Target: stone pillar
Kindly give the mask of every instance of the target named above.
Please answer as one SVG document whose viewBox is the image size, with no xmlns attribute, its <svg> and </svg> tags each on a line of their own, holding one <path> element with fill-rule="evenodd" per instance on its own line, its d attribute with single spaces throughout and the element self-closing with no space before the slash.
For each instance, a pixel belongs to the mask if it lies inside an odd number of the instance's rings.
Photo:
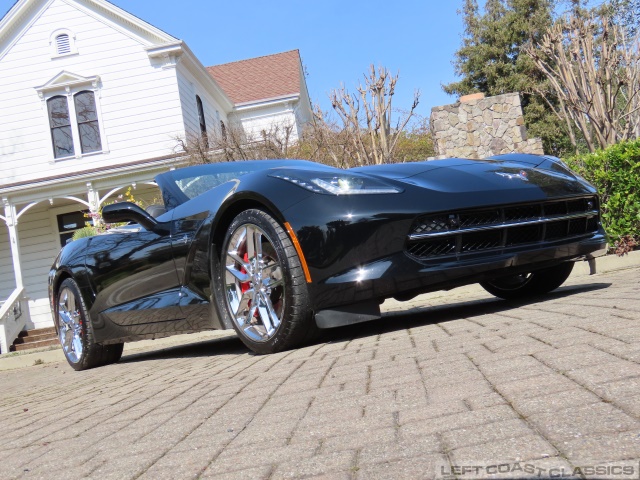
<svg viewBox="0 0 640 480">
<path fill-rule="evenodd" d="M 437 155 L 447 157 L 457 157 L 477 159 L 512 152 L 544 154 L 541 138 L 528 139 L 521 105 L 519 93 L 511 93 L 492 97 L 485 98 L 483 94 L 475 94 L 462 97 L 458 103 L 433 108 L 431 115 L 431 128 Z"/>
</svg>

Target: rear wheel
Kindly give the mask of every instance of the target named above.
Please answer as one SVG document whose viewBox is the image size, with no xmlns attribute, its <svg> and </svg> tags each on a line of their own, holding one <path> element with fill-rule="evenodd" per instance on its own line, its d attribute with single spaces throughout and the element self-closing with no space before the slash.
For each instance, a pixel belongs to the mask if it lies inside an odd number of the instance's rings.
<svg viewBox="0 0 640 480">
<path fill-rule="evenodd" d="M 58 291 L 56 305 L 56 314 L 58 335 L 63 351 L 68 362 L 74 370 L 83 370 L 116 362 L 121 358 L 124 344 L 103 345 L 95 343 L 92 324 L 89 320 L 88 313 L 76 283 L 73 279 L 69 278 L 63 281 Z"/>
<path fill-rule="evenodd" d="M 287 233 L 270 215 L 260 210 L 251 209 L 240 213 L 228 228 L 222 248 L 218 278 L 222 292 L 216 296 L 222 314 L 233 326 L 243 343 L 256 353 L 273 353 L 297 346 L 309 338 L 316 330 L 309 304 L 306 280 L 298 255 Z"/>
<path fill-rule="evenodd" d="M 554 290 L 564 283 L 571 273 L 575 262 L 565 262 L 556 266 L 549 268 L 528 273 L 502 277 L 492 280 L 479 283 L 483 288 L 490 293 L 498 297 L 505 299 L 516 299 L 536 295 L 544 294 Z"/>
</svg>

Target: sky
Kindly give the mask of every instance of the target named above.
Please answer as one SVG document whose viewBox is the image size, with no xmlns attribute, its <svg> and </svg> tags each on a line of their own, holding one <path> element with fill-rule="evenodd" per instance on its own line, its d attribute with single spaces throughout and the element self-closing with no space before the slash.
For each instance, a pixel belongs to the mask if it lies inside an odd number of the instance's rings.
<svg viewBox="0 0 640 480">
<path fill-rule="evenodd" d="M 462 19 L 456 13 L 463 0 L 398 0 L 394 2 L 375 0 L 274 0 L 269 2 L 250 0 L 239 1 L 191 0 L 112 0 L 113 3 L 170 34 L 186 42 L 203 64 L 207 66 L 295 49 L 299 49 L 307 75 L 307 84 L 312 101 L 326 110 L 331 109 L 328 93 L 344 84 L 349 91 L 354 91 L 370 64 L 381 65 L 399 75 L 393 108 L 409 110 L 415 89 L 421 92 L 420 103 L 415 112 L 428 118 L 432 107 L 452 103 L 458 100 L 442 92 L 441 84 L 456 80 L 451 62 L 461 41 Z M 4 15 L 16 0 L 0 0 L 0 15 Z"/>
</svg>

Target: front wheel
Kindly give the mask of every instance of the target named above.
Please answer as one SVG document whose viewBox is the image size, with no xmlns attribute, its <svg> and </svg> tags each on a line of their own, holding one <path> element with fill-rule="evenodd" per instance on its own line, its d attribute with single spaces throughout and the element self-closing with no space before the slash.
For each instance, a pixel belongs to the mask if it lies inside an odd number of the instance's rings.
<svg viewBox="0 0 640 480">
<path fill-rule="evenodd" d="M 575 262 L 565 262 L 556 266 L 528 273 L 501 277 L 488 281 L 479 283 L 486 291 L 498 297 L 509 300 L 544 294 L 556 289 L 565 282 L 571 273 Z"/>
<path fill-rule="evenodd" d="M 298 346 L 311 337 L 316 328 L 310 307 L 306 279 L 297 253 L 286 231 L 268 214 L 260 210 L 252 209 L 240 213 L 229 226 L 222 247 L 218 274 L 217 299 L 220 312 L 233 326 L 242 342 L 256 353 L 272 353 Z"/>
<path fill-rule="evenodd" d="M 83 370 L 116 362 L 121 358 L 123 351 L 123 343 L 108 345 L 97 344 L 94 339 L 93 330 L 85 304 L 79 292 L 79 287 L 73 279 L 67 278 L 61 284 L 56 297 L 56 308 L 57 328 L 59 340 L 66 358 L 71 367 L 76 370 Z"/>
</svg>

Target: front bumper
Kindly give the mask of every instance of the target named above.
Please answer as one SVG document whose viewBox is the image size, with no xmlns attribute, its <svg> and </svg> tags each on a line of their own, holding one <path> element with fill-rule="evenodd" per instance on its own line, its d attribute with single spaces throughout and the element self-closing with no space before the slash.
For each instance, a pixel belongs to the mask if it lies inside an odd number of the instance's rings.
<svg viewBox="0 0 640 480">
<path fill-rule="evenodd" d="M 410 298 L 421 293 L 452 288 L 485 280 L 503 275 L 523 273 L 552 266 L 562 262 L 593 258 L 606 253 L 607 244 L 604 232 L 601 228 L 596 234 L 573 242 L 504 249 L 494 253 L 485 253 L 465 258 L 434 262 L 418 262 L 402 251 L 366 264 L 359 265 L 320 281 L 309 285 L 312 302 L 316 311 L 343 305 L 354 304 L 394 297 L 401 300 Z"/>
</svg>

